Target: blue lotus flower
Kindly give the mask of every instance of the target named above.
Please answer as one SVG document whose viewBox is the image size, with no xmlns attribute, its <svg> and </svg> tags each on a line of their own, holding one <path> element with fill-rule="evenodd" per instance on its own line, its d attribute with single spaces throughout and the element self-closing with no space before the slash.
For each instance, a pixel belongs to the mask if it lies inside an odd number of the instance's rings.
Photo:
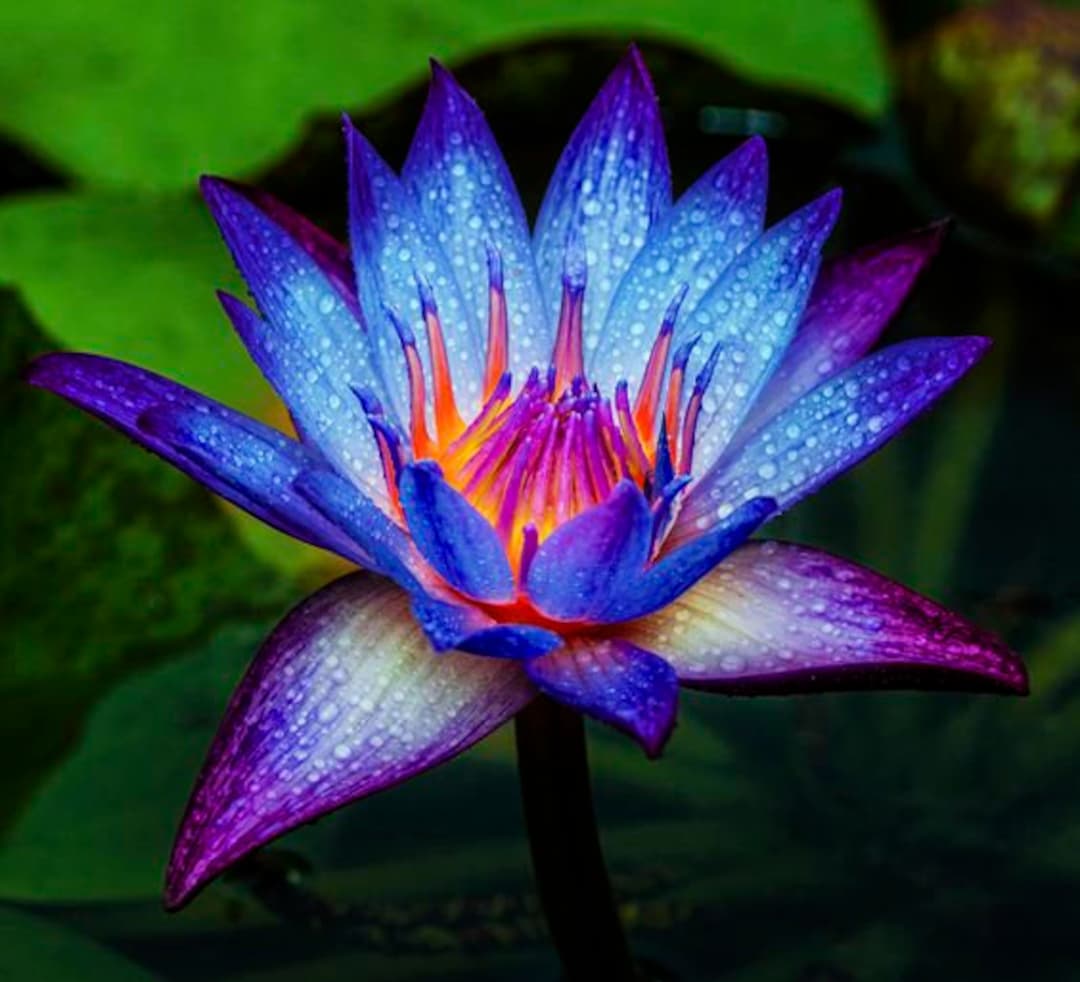
<svg viewBox="0 0 1080 982">
<path fill-rule="evenodd" d="M 445 69 L 435 65 L 428 100 L 401 176 L 394 173 L 347 120 L 350 245 L 345 248 L 270 196 L 216 178 L 202 189 L 256 304 L 220 297 L 237 333 L 291 412 L 297 439 L 147 371 L 102 357 L 57 353 L 34 363 L 30 381 L 66 397 L 277 529 L 343 557 L 360 568 L 299 605 L 269 637 L 234 696 L 192 797 L 169 867 L 166 903 L 176 907 L 229 864 L 268 840 L 345 803 L 402 781 L 464 750 L 514 716 L 539 693 L 628 732 L 656 756 L 673 730 L 679 685 L 737 694 L 920 685 L 1023 692 L 1025 669 L 1001 642 L 930 601 L 849 562 L 801 546 L 748 539 L 760 526 L 878 448 L 961 377 L 988 347 L 985 338 L 923 338 L 867 354 L 938 243 L 938 229 L 926 230 L 822 266 L 821 251 L 841 204 L 833 190 L 765 230 L 767 150 L 754 138 L 723 159 L 674 202 L 657 100 L 640 55 L 633 49 L 605 83 L 560 158 L 532 233 L 508 171 L 479 109 Z"/>
</svg>

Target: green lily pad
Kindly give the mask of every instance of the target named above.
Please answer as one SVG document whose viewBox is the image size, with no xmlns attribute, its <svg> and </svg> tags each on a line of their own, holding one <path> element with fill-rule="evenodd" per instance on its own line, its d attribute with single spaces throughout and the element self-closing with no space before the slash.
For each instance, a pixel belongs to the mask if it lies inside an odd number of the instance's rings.
<svg viewBox="0 0 1080 982">
<path fill-rule="evenodd" d="M 51 982 L 152 982 L 157 977 L 107 948 L 47 919 L 9 908 L 0 908 L 0 948 L 3 952 L 5 977 L 14 980 L 42 979 Z"/>
<path fill-rule="evenodd" d="M 412 3 L 335 3 L 328 0 L 299 4 L 285 0 L 231 6 L 208 0 L 178 4 L 162 0 L 110 0 L 89 5 L 71 0 L 44 0 L 30 5 L 7 4 L 0 17 L 6 55 L 0 73 L 0 127 L 60 167 L 96 184 L 156 189 L 187 187 L 200 172 L 247 173 L 278 157 L 296 139 L 306 118 L 318 110 L 368 107 L 422 76 L 431 54 L 453 63 L 475 52 L 555 34 L 611 34 L 676 41 L 726 62 L 752 76 L 820 93 L 867 115 L 881 112 L 887 99 L 886 66 L 867 0 L 837 0 L 809 5 L 798 0 L 752 5 L 701 0 L 659 6 L 646 0 L 604 0 L 585 5 L 567 0 L 528 0 L 502 5 L 462 4 L 437 9 Z"/>
<path fill-rule="evenodd" d="M 12 294 L 0 290 L 0 371 L 7 502 L 0 525 L 8 559 L 0 567 L 0 603 L 5 611 L 0 662 L 0 695 L 6 708 L 0 723 L 0 765 L 5 775 L 5 793 L 0 808 L 0 827 L 10 820 L 40 778 L 77 737 L 87 708 L 108 686 L 129 673 L 161 661 L 212 633 L 224 618 L 241 616 L 267 618 L 286 610 L 297 587 L 252 556 L 209 494 L 179 473 L 54 396 L 20 383 L 19 372 L 33 356 L 56 346 L 40 333 Z"/>
</svg>

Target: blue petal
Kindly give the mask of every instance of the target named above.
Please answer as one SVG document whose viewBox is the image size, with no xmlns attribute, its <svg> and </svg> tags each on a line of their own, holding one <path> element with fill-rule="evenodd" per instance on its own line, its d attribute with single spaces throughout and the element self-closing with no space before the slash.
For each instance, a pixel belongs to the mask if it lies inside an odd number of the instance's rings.
<svg viewBox="0 0 1080 982">
<path fill-rule="evenodd" d="M 407 533 L 340 476 L 326 469 L 302 473 L 294 483 L 295 490 L 319 512 L 341 529 L 374 558 L 380 570 L 410 594 L 413 613 L 436 652 L 454 649 L 501 658 L 527 658 L 551 649 L 561 642 L 557 635 L 528 625 L 498 624 L 484 612 L 455 598 L 428 570 Z"/>
<path fill-rule="evenodd" d="M 399 480 L 400 499 L 413 540 L 428 563 L 454 588 L 471 597 L 488 602 L 503 602 L 513 600 L 516 590 L 514 577 L 503 545 L 491 524 L 455 489 L 444 480 L 436 465 L 428 463 L 405 466 Z"/>
<path fill-rule="evenodd" d="M 791 345 L 744 423 L 743 432 L 749 433 L 815 387 L 858 361 L 872 347 L 905 298 L 922 269 L 936 253 L 948 224 L 939 223 L 890 241 L 878 243 L 824 265 L 812 291 L 806 310 Z"/>
<path fill-rule="evenodd" d="M 338 472 L 350 478 L 364 492 L 385 508 L 389 501 L 382 462 L 369 422 L 349 382 L 355 376 L 349 371 L 337 372 L 329 354 L 323 359 L 307 348 L 303 341 L 281 333 L 233 296 L 221 293 L 219 298 L 236 331 L 253 359 L 289 408 L 291 416 L 304 442 L 314 446 Z M 334 351 L 332 343 L 326 352 Z"/>
<path fill-rule="evenodd" d="M 435 235 L 416 206 L 409 192 L 369 143 L 346 118 L 345 131 L 348 148 L 350 196 L 349 207 L 350 240 L 360 301 L 371 334 L 374 357 L 385 380 L 388 396 L 399 418 L 408 418 L 406 371 L 397 332 L 388 311 L 393 311 L 421 337 L 426 337 L 419 292 L 421 283 L 429 284 L 441 319 L 458 406 L 467 417 L 480 407 L 486 335 L 472 307 L 464 301 L 451 267 Z M 431 362 L 427 344 L 418 347 L 430 382 Z"/>
<path fill-rule="evenodd" d="M 821 249 L 837 217 L 841 194 L 835 189 L 781 221 L 745 249 L 682 324 L 684 330 L 702 338 L 697 350 L 699 360 L 711 352 L 719 355 L 698 424 L 694 458 L 695 474 L 710 465 L 725 448 L 782 357 L 794 334 L 819 268 Z"/>
<path fill-rule="evenodd" d="M 318 459 L 302 445 L 267 426 L 161 376 L 112 359 L 86 354 L 54 353 L 39 358 L 28 368 L 27 382 L 55 393 L 104 421 L 231 502 L 287 534 L 354 559 L 359 559 L 355 546 L 302 501 L 287 493 L 287 482 L 299 469 L 316 465 Z M 254 441 L 261 449 L 249 466 L 205 456 L 200 459 L 150 431 L 140 428 L 139 420 L 154 407 L 167 407 L 206 415 L 220 430 L 223 440 L 237 445 Z"/>
<path fill-rule="evenodd" d="M 675 725 L 679 684 L 675 671 L 663 658 L 620 639 L 581 639 L 574 640 L 558 651 L 526 662 L 526 673 L 540 691 L 564 704 L 626 732 L 640 743 L 650 758 L 658 756 Z"/>
<path fill-rule="evenodd" d="M 690 313 L 738 254 L 761 234 L 765 213 L 767 185 L 767 156 L 764 141 L 755 136 L 725 158 L 700 178 L 656 224 L 618 287 L 605 322 L 587 361 L 589 378 L 607 393 L 623 378 L 636 382 L 671 299 L 684 283 L 687 290 L 681 309 Z M 676 348 L 689 332 L 685 318 L 677 324 L 673 344 Z"/>
<path fill-rule="evenodd" d="M 526 216 L 507 165 L 478 106 L 447 70 L 433 61 L 431 83 L 425 108 L 403 169 L 403 179 L 450 262 L 463 299 L 482 324 L 489 309 L 489 248 L 497 251 L 503 271 L 510 332 L 510 370 L 522 380 L 533 365 L 545 363 L 551 353 L 553 323 L 546 312 L 535 265 Z"/>
<path fill-rule="evenodd" d="M 649 556 L 652 522 L 649 507 L 641 491 L 628 479 L 618 484 L 606 501 L 584 512 L 559 528 L 543 542 L 528 567 L 525 587 L 533 602 L 550 617 L 569 621 L 594 619 L 616 599 L 640 575 Z"/>
<path fill-rule="evenodd" d="M 297 212 L 265 191 L 223 179 L 208 179 L 212 184 L 216 184 L 244 197 L 290 237 L 296 245 L 303 249 L 341 296 L 358 323 L 363 322 L 355 290 L 355 280 L 348 248 Z"/>
<path fill-rule="evenodd" d="M 457 644 L 458 649 L 475 654 L 496 657 L 518 659 L 530 659 L 553 650 L 563 644 L 563 639 L 554 632 L 531 625 L 499 624 L 493 627 L 477 631 Z"/>
<path fill-rule="evenodd" d="M 407 534 L 365 496 L 335 472 L 323 469 L 306 471 L 294 480 L 295 491 L 323 516 L 339 528 L 373 557 L 379 569 L 411 594 L 427 594 L 425 570 Z"/>
<path fill-rule="evenodd" d="M 560 308 L 565 255 L 569 241 L 579 239 L 585 251 L 588 270 L 584 306 L 584 340 L 599 335 L 616 288 L 645 242 L 648 233 L 670 204 L 670 173 L 661 120 L 653 87 L 639 53 L 633 47 L 603 86 L 573 134 L 558 163 L 541 207 L 533 243 L 549 313 L 554 317 Z"/>
<path fill-rule="evenodd" d="M 690 487 L 668 542 L 677 543 L 701 534 L 720 516 L 726 516 L 743 501 L 763 495 L 774 498 L 783 511 L 877 449 L 956 382 L 979 359 L 990 343 L 982 337 L 916 339 L 883 349 L 822 384 L 774 418 Z"/>
<path fill-rule="evenodd" d="M 776 503 L 772 499 L 759 497 L 747 502 L 704 534 L 689 543 L 666 554 L 636 577 L 627 577 L 621 584 L 621 588 L 605 608 L 598 613 L 597 619 L 604 622 L 616 622 L 636 619 L 664 607 L 690 588 L 740 545 L 776 511 Z"/>
<path fill-rule="evenodd" d="M 302 471 L 319 464 L 292 439 L 269 428 L 240 425 L 233 419 L 211 410 L 174 405 L 157 405 L 140 414 L 138 421 L 139 430 L 214 475 L 223 485 L 256 500 L 272 516 L 282 520 L 303 521 L 305 528 L 318 531 L 320 540 L 334 544 L 334 552 L 370 568 L 379 569 L 376 562 L 294 491 L 292 483 Z"/>
</svg>

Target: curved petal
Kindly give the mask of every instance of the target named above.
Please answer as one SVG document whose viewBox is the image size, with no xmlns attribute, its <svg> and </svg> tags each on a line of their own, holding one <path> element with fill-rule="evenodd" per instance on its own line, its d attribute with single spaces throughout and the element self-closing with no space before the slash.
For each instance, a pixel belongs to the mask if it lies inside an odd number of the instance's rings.
<svg viewBox="0 0 1080 982">
<path fill-rule="evenodd" d="M 414 543 L 432 568 L 454 588 L 475 599 L 492 602 L 504 602 L 514 599 L 516 586 L 504 546 L 490 523 L 464 496 L 445 481 L 436 465 L 427 462 L 404 467 L 399 482 L 400 499 Z"/>
<path fill-rule="evenodd" d="M 693 357 L 699 362 L 712 355 L 712 379 L 706 391 L 695 439 L 694 472 L 699 472 L 714 462 L 730 441 L 779 362 L 796 329 L 820 265 L 820 253 L 839 212 L 841 196 L 835 189 L 776 224 L 740 253 L 720 279 L 685 320 L 683 328 L 701 336 Z"/>
<path fill-rule="evenodd" d="M 953 385 L 986 351 L 990 342 L 982 337 L 916 339 L 883 349 L 820 386 L 781 413 L 691 486 L 667 541 L 672 546 L 698 535 L 746 500 L 764 495 L 775 499 L 783 511 L 874 451 Z"/>
<path fill-rule="evenodd" d="M 497 252 L 503 274 L 510 337 L 509 366 L 516 378 L 524 379 L 532 365 L 545 363 L 551 353 L 554 326 L 546 311 L 533 256 L 527 219 L 510 172 L 479 107 L 444 67 L 432 61 L 432 76 L 426 105 L 401 175 L 448 259 L 465 302 L 481 321 L 490 304 L 489 250 Z"/>
<path fill-rule="evenodd" d="M 257 847 L 291 829 L 354 800 L 395 785 L 450 758 L 490 733 L 527 704 L 533 692 L 519 664 L 456 654 L 436 657 L 408 612 L 407 596 L 386 582 L 355 575 L 337 581 L 296 608 L 268 638 L 233 697 L 193 793 L 169 865 L 165 898 L 168 908 L 178 908 L 224 868 Z"/>
<path fill-rule="evenodd" d="M 410 594 L 413 614 L 437 652 L 456 649 L 499 658 L 525 658 L 544 653 L 562 643 L 559 635 L 525 624 L 498 624 L 487 614 L 453 594 L 426 565 L 407 533 L 339 475 L 326 469 L 303 472 L 294 483 L 297 494 L 373 557 L 377 568 Z"/>
<path fill-rule="evenodd" d="M 651 229 L 645 243 L 618 286 L 601 332 L 589 339 L 588 375 L 602 391 L 610 392 L 623 378 L 635 383 L 673 297 L 685 285 L 687 291 L 680 308 L 691 312 L 741 251 L 761 234 L 765 213 L 767 185 L 767 155 L 764 140 L 755 136 L 708 170 Z M 674 349 L 695 330 L 688 319 L 678 321 L 672 344 Z"/>
<path fill-rule="evenodd" d="M 558 701 L 627 733 L 639 742 L 650 759 L 658 756 L 674 728 L 677 713 L 678 683 L 675 671 L 663 658 L 619 639 L 579 638 L 550 654 L 527 661 L 525 671 L 540 691 Z"/>
<path fill-rule="evenodd" d="M 53 352 L 31 363 L 25 375 L 28 383 L 51 391 L 94 415 L 242 509 L 287 534 L 366 564 L 369 558 L 289 488 L 299 470 L 316 465 L 317 459 L 302 445 L 274 429 L 168 379 L 132 365 L 97 355 Z M 156 410 L 190 413 L 207 422 L 220 446 L 229 447 L 230 457 L 219 460 L 207 455 L 189 453 L 185 444 L 143 426 L 147 412 Z"/>
<path fill-rule="evenodd" d="M 658 105 L 650 77 L 637 49 L 632 47 L 598 93 L 564 149 L 542 202 L 534 237 L 534 249 L 549 313 L 553 316 L 559 311 L 567 246 L 574 239 L 584 248 L 587 266 L 587 283 L 584 300 L 583 330 L 586 343 L 601 330 L 616 287 L 645 241 L 650 229 L 671 203 L 670 171 Z"/>
<path fill-rule="evenodd" d="M 303 249 L 341 296 L 358 323 L 363 323 L 356 292 L 351 260 L 347 246 L 330 235 L 290 207 L 263 190 L 222 179 L 216 179 L 217 183 L 246 198 L 272 222 L 281 228 L 299 247 Z"/>
<path fill-rule="evenodd" d="M 829 377 L 833 377 L 863 357 L 877 340 L 904 300 L 922 269 L 938 250 L 948 223 L 939 223 L 892 241 L 877 243 L 848 256 L 823 265 L 794 338 L 743 426 L 748 434 Z"/>
<path fill-rule="evenodd" d="M 344 122 L 348 150 L 350 242 L 360 303 L 371 336 L 373 354 L 386 383 L 388 398 L 399 419 L 408 419 L 406 366 L 390 310 L 420 336 L 427 336 L 420 294 L 422 288 L 430 287 L 444 334 L 448 362 L 458 406 L 468 417 L 480 408 L 486 336 L 473 309 L 463 299 L 449 261 L 407 189 L 374 149 L 346 118 Z M 418 348 L 429 380 L 433 379 L 430 346 L 421 344 Z"/>
<path fill-rule="evenodd" d="M 673 665 L 682 684 L 733 694 L 791 693 L 849 688 L 954 688 L 969 691 L 1027 692 L 1024 665 L 1001 641 L 930 600 L 864 568 L 813 549 L 773 542 L 746 544 L 668 608 L 619 631 L 626 640 L 659 652 Z"/>
<path fill-rule="evenodd" d="M 532 601 L 550 617 L 569 621 L 595 619 L 620 596 L 629 582 L 638 579 L 648 559 L 651 544 L 652 522 L 650 510 L 642 492 L 630 480 L 622 480 L 605 501 L 587 510 L 553 532 L 542 544 L 529 564 L 525 578 L 525 587 Z"/>
<path fill-rule="evenodd" d="M 289 408 L 291 416 L 304 442 L 318 450 L 322 457 L 383 507 L 389 507 L 383 464 L 370 424 L 356 393 L 350 386 L 351 372 L 324 371 L 322 359 L 305 347 L 305 343 L 293 344 L 242 302 L 228 294 L 219 293 L 219 299 L 237 334 L 253 359 Z M 331 342 L 326 350 L 334 350 Z"/>
<path fill-rule="evenodd" d="M 689 543 L 662 556 L 638 575 L 625 577 L 607 605 L 594 616 L 600 622 L 620 622 L 644 616 L 665 606 L 688 589 L 748 538 L 768 519 L 776 513 L 776 503 L 772 499 L 759 497 L 746 502 L 725 519 Z"/>
</svg>

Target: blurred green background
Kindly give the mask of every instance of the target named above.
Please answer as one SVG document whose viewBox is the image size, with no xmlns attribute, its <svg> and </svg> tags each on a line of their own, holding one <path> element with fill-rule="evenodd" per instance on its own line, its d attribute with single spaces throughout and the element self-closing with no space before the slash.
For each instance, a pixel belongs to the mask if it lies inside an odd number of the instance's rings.
<svg viewBox="0 0 1080 982">
<path fill-rule="evenodd" d="M 106 353 L 144 364 L 271 420 L 279 410 L 220 316 L 212 290 L 239 284 L 193 187 L 204 170 L 260 183 L 341 235 L 346 197 L 337 113 L 347 108 L 393 163 L 400 163 L 423 99 L 428 54 L 445 60 L 486 109 L 530 209 L 535 209 L 563 140 L 629 39 L 639 41 L 657 80 L 679 189 L 753 131 L 770 139 L 773 218 L 836 182 L 848 191 L 836 252 L 953 214 L 956 229 L 889 335 L 984 333 L 996 344 L 977 372 L 899 441 L 784 519 L 778 534 L 840 551 L 937 597 L 1003 634 L 1030 660 L 1031 699 L 891 694 L 741 701 L 689 695 L 665 759 L 652 765 L 626 740 L 595 728 L 591 749 L 604 839 L 635 945 L 657 979 L 825 982 L 1080 979 L 1075 911 L 1080 895 L 1080 641 L 1077 272 L 1080 243 L 1080 21 L 1072 5 L 850 0 L 519 1 L 478 3 L 105 0 L 42 0 L 0 9 L 0 367 L 5 474 L 0 657 L 0 978 L 16 980 L 556 980 L 558 971 L 533 899 L 511 745 L 503 732 L 451 765 L 289 836 L 249 861 L 178 916 L 162 914 L 157 897 L 172 832 L 229 692 L 262 636 L 293 601 L 336 572 L 329 560 L 259 527 L 101 426 L 17 379 L 32 355 L 58 346 Z"/>
</svg>

